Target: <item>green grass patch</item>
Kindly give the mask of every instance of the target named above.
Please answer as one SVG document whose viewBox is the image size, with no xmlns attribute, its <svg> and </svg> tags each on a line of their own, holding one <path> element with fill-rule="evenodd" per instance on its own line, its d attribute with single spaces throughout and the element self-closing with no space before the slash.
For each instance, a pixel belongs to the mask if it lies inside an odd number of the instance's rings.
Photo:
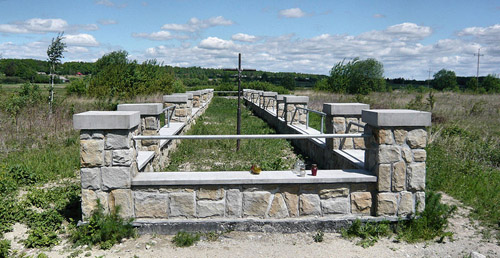
<svg viewBox="0 0 500 258">
<path fill-rule="evenodd" d="M 200 235 L 197 233 L 189 233 L 184 231 L 180 231 L 173 237 L 172 242 L 178 247 L 187 247 L 191 246 L 195 243 L 200 240 Z"/>
<path fill-rule="evenodd" d="M 177 171 L 183 169 L 194 171 L 228 171 L 232 170 L 239 171 L 249 170 L 253 163 L 260 165 L 263 170 L 282 170 L 291 168 L 296 158 L 291 145 L 288 141 L 281 139 L 260 139 L 258 140 L 241 140 L 240 150 L 236 152 L 236 140 L 183 140 L 173 152 L 169 156 L 170 162 L 169 166 L 164 169 L 167 171 Z M 215 98 L 203 115 L 196 120 L 196 123 L 186 134 L 195 135 L 236 134 L 236 117 L 237 101 L 233 99 Z M 270 127 L 261 119 L 253 115 L 251 111 L 242 107 L 242 125 L 241 130 L 242 134 L 276 134 L 275 130 Z M 189 162 L 189 168 L 186 167 Z"/>
</svg>

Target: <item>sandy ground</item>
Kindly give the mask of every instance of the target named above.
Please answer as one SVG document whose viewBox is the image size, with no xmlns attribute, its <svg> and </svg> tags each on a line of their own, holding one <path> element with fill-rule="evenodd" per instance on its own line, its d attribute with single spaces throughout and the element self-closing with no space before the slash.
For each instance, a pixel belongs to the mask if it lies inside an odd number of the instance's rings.
<svg viewBox="0 0 500 258">
<path fill-rule="evenodd" d="M 49 257 L 67 257 L 71 255 L 75 257 L 211 257 L 353 257 L 468 257 L 473 252 L 477 252 L 487 257 L 500 257 L 500 244 L 492 237 L 488 240 L 480 233 L 483 228 L 479 226 L 477 222 L 469 221 L 468 214 L 471 208 L 458 206 L 459 208 L 450 221 L 449 231 L 454 232 L 454 241 L 447 240 L 443 243 L 430 242 L 413 244 L 399 243 L 391 239 L 383 238 L 372 247 L 364 248 L 356 245 L 357 239 L 349 240 L 344 239 L 337 233 L 325 233 L 323 242 L 315 243 L 312 237 L 316 232 L 290 234 L 243 232 L 232 232 L 224 234 L 215 241 L 210 241 L 203 239 L 193 246 L 182 248 L 176 247 L 171 241 L 173 236 L 155 235 L 142 235 L 135 239 L 129 239 L 109 250 L 91 249 L 85 247 L 74 249 L 65 241 L 50 250 L 26 249 L 17 241 L 26 238 L 26 226 L 16 224 L 14 231 L 5 235 L 7 239 L 12 240 L 13 249 L 17 250 L 17 254 L 36 255 L 43 252 Z M 457 201 L 443 194 L 443 202 L 459 204 Z"/>
</svg>

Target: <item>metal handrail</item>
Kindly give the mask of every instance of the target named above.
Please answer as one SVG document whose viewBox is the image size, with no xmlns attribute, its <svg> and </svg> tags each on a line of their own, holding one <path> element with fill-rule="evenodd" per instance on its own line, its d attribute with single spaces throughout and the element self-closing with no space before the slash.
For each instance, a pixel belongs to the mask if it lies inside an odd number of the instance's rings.
<svg viewBox="0 0 500 258">
<path fill-rule="evenodd" d="M 365 128 L 365 125 L 355 122 L 351 122 L 353 121 L 349 122 L 347 127 L 345 131 L 346 135 L 349 132 L 352 125 L 355 125 L 359 127 Z M 343 147 L 345 143 L 346 138 L 343 138 L 340 143 L 339 148 L 340 151 Z"/>
<path fill-rule="evenodd" d="M 162 112 L 168 111 L 167 114 L 166 118 L 167 120 L 167 128 L 170 128 L 170 122 L 171 118 L 173 115 L 176 108 L 176 106 L 174 105 L 163 109 Z M 172 109 L 171 111 L 169 110 Z"/>
<path fill-rule="evenodd" d="M 253 135 L 164 135 L 142 136 L 133 136 L 133 140 L 159 140 L 182 139 L 205 139 L 210 140 L 233 139 L 304 139 L 327 138 L 358 138 L 371 136 L 360 133 L 355 134 L 283 134 Z"/>
<path fill-rule="evenodd" d="M 293 115 L 291 119 L 290 124 L 292 124 L 294 119 L 295 115 L 299 109 L 305 110 L 307 111 L 306 120 L 306 129 L 308 129 L 309 125 L 309 112 L 317 113 L 317 114 L 321 115 L 321 134 L 323 134 L 323 130 L 324 118 L 327 114 L 323 112 L 318 111 L 306 108 L 298 107 L 296 107 Z"/>
</svg>

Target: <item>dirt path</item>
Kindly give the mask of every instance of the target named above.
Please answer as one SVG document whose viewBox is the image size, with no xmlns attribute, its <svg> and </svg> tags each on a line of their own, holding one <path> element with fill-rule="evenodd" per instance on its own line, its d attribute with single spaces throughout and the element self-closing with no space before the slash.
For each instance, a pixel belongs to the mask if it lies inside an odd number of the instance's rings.
<svg viewBox="0 0 500 258">
<path fill-rule="evenodd" d="M 356 240 L 345 240 L 336 233 L 325 233 L 323 242 L 315 243 L 312 237 L 314 233 L 302 233 L 288 234 L 272 233 L 232 232 L 225 234 L 215 241 L 203 240 L 190 247 L 182 248 L 175 247 L 171 241 L 173 236 L 166 236 L 144 235 L 137 238 L 128 240 L 105 251 L 94 248 L 88 251 L 84 248 L 72 249 L 68 243 L 63 243 L 49 250 L 24 250 L 27 255 L 35 255 L 43 252 L 50 257 L 67 257 L 72 254 L 82 257 L 155 257 L 289 257 L 468 257 L 473 252 L 477 252 L 488 257 L 500 257 L 500 247 L 494 238 L 486 239 L 479 233 L 482 229 L 477 222 L 469 222 L 468 215 L 470 208 L 460 206 L 450 221 L 450 229 L 454 234 L 454 241 L 442 243 L 431 242 L 414 244 L 398 243 L 391 239 L 382 239 L 373 246 L 365 249 L 355 244 Z M 5 236 L 14 241 L 21 239 L 22 231 L 26 229 L 21 226 L 17 226 L 15 231 Z M 443 194 L 443 202 L 459 204 L 457 201 Z M 13 247 L 18 249 L 18 254 L 22 252 L 22 246 L 13 242 Z"/>
</svg>

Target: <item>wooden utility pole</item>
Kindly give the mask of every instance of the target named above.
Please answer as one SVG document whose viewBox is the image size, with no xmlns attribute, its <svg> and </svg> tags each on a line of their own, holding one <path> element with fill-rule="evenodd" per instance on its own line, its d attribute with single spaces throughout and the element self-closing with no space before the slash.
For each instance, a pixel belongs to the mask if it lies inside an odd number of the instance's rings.
<svg viewBox="0 0 500 258">
<path fill-rule="evenodd" d="M 254 69 L 241 69 L 241 53 L 239 53 L 238 56 L 238 68 L 236 69 L 224 69 L 224 71 L 238 71 L 238 96 L 237 117 L 237 135 L 241 135 L 241 91 L 242 93 L 241 84 L 241 77 L 242 71 L 257 71 Z M 237 139 L 237 141 L 236 150 L 239 151 L 240 147 L 240 139 Z"/>
<path fill-rule="evenodd" d="M 479 86 L 479 79 L 478 81 L 479 72 L 480 56 L 484 56 L 484 54 L 480 54 L 480 49 L 482 48 L 479 48 L 477 54 L 475 54 L 473 55 L 478 57 L 477 62 L 477 66 L 476 83 L 476 90 L 478 90 Z"/>
</svg>

